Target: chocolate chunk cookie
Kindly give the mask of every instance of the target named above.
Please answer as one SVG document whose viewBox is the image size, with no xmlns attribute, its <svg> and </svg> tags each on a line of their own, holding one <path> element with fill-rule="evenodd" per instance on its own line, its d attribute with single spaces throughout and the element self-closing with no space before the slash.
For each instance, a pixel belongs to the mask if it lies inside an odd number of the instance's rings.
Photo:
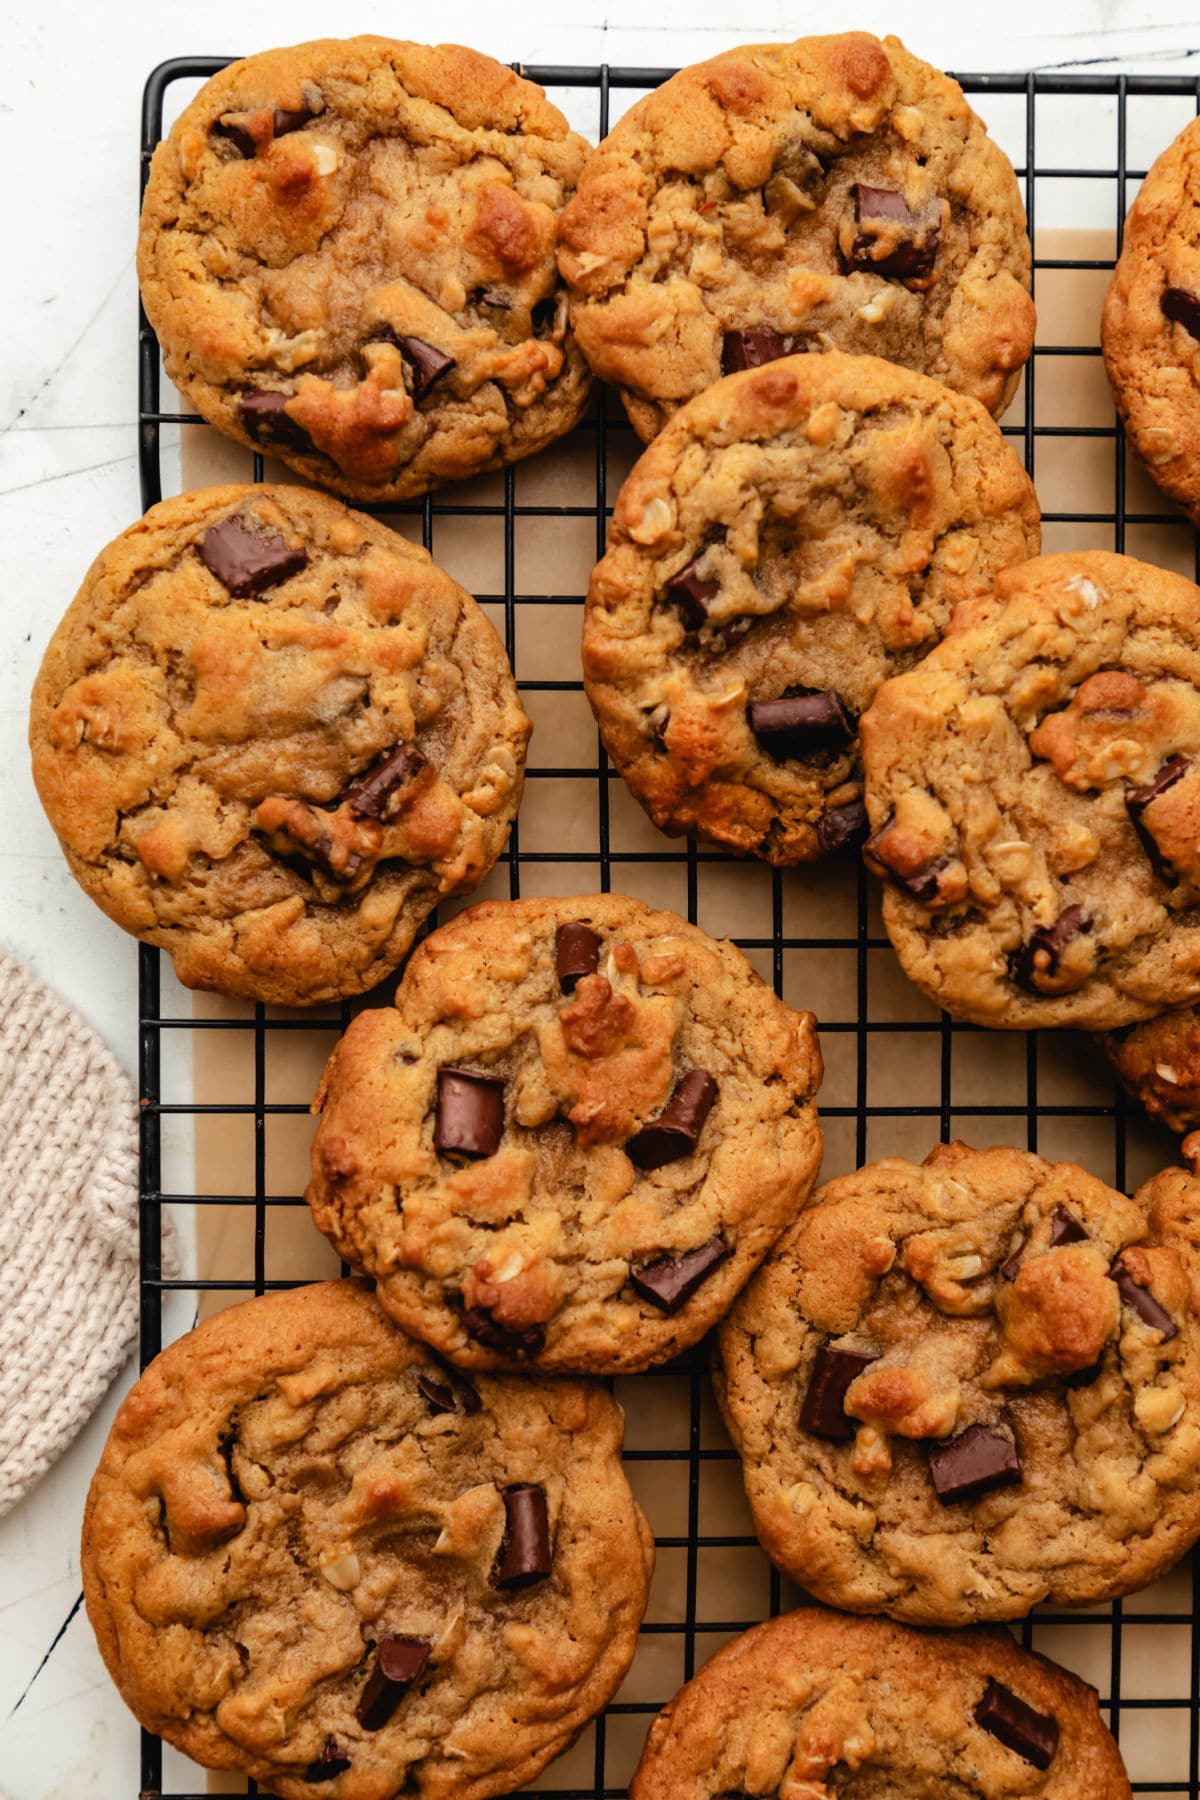
<svg viewBox="0 0 1200 1800">
<path fill-rule="evenodd" d="M 1129 558 L 1098 552 L 1050 555 L 1001 575 L 993 605 L 974 618 L 960 613 L 950 634 L 916 669 L 885 683 L 860 725 L 872 835 L 865 848 L 868 864 L 885 878 L 884 923 L 908 976 L 941 1007 L 978 1024 L 1011 1027 L 1071 1025 L 1108 1030 L 1200 996 L 1200 590 L 1182 577 Z"/>
<path fill-rule="evenodd" d="M 1193 1296 L 1200 1273 L 1200 1181 L 1185 1169 L 1168 1169 L 1129 1200 L 1078 1168 L 1007 1148 L 976 1151 L 954 1143 L 936 1148 L 921 1166 L 891 1158 L 824 1185 L 736 1303 L 721 1332 L 719 1398 L 742 1462 L 756 1529 L 771 1558 L 815 1596 L 850 1611 L 882 1611 L 913 1623 L 956 1624 L 1021 1617 L 1040 1601 L 1079 1607 L 1130 1592 L 1169 1568 L 1200 1534 L 1200 1339 Z"/>
<path fill-rule="evenodd" d="M 1126 221 L 1122 249 L 1105 302 L 1102 323 L 1102 342 L 1107 373 L 1129 436 L 1155 483 L 1200 523 L 1200 211 L 1200 120 L 1192 121 L 1155 162 L 1141 186 Z"/>
<path fill-rule="evenodd" d="M 586 402 L 590 376 L 567 327 L 566 298 L 554 268 L 558 211 L 571 193 L 588 147 L 538 87 L 487 56 L 458 46 L 426 46 L 366 36 L 304 44 L 235 62 L 208 81 L 155 153 L 143 205 L 138 264 L 143 300 L 173 382 L 212 425 L 245 444 L 272 453 L 313 481 L 364 501 L 400 498 L 525 457 L 571 429 Z"/>
<path fill-rule="evenodd" d="M 692 832 L 783 866 L 855 845 L 865 837 L 856 720 L 886 676 L 911 665 L 937 642 L 956 604 L 989 592 L 1000 570 L 1039 551 L 1039 512 L 1031 482 L 994 423 L 978 404 L 882 360 L 831 353 L 791 358 L 723 379 L 689 404 L 641 457 L 620 492 L 604 557 L 592 575 L 582 635 L 585 684 L 609 754 L 656 825 L 670 832 Z"/>
<path fill-rule="evenodd" d="M 952 80 L 909 54 L 897 39 L 852 33 L 735 49 L 681 72 L 631 108 L 588 160 L 560 224 L 560 267 L 572 289 L 572 320 L 592 370 L 618 387 L 637 432 L 648 441 L 680 406 L 725 373 L 757 366 L 794 350 L 839 350 L 877 355 L 938 379 L 999 415 L 1009 402 L 1032 345 L 1035 324 L 1025 215 L 1014 172 Z"/>
<path fill-rule="evenodd" d="M 1129 1800 L 1131 1789 L 1116 1745 L 1100 1717 L 1095 1690 L 1046 1659 L 1018 1648 L 1006 1632 L 979 1629 L 954 1635 L 919 1633 L 882 1620 L 852 1619 L 811 1607 L 760 1624 L 724 1646 L 656 1718 L 629 1791 L 631 1800 L 747 1800 L 752 1796 L 779 1796 L 781 1800 L 826 1800 L 858 1794 L 908 1800 L 954 1795 L 993 1800 Z"/>
<path fill-rule="evenodd" d="M 519 803 L 528 732 L 503 648 L 475 601 L 421 550 L 372 520 L 299 486 L 227 486 L 179 496 L 155 507 L 100 554 L 48 647 L 34 691 L 30 728 L 35 783 L 76 879 L 113 920 L 171 955 L 183 983 L 290 1006 L 322 1002 L 371 988 L 399 964 L 421 922 L 442 896 L 470 891 L 493 867 Z"/>
<path fill-rule="evenodd" d="M 214 1316 L 156 1358 L 121 1406 L 87 1499 L 81 1564 L 88 1612 L 111 1676 L 141 1723 L 208 1767 L 241 1770 L 287 1800 L 387 1800 L 401 1792 L 431 1800 L 482 1800 L 529 1782 L 612 1696 L 631 1662 L 653 1562 L 652 1540 L 620 1467 L 623 1414 L 597 1384 L 462 1379 L 397 1330 L 359 1283 L 335 1282 L 260 1297 Z"/>
<path fill-rule="evenodd" d="M 478 905 L 426 939 L 406 968 L 393 1008 L 360 1013 L 340 1042 L 322 1078 L 309 1199 L 315 1221 L 349 1263 L 376 1279 L 379 1299 L 395 1319 L 460 1366 L 633 1371 L 659 1362 L 692 1344 L 723 1314 L 741 1285 L 808 1196 L 821 1156 L 814 1098 L 822 1072 L 813 1019 L 781 1003 L 736 949 L 675 917 L 619 895 Z"/>
<path fill-rule="evenodd" d="M 1089 1045 L 1098 1049 L 1115 1075 L 1151 1117 L 1179 1135 L 1200 1129 L 1200 1009 L 1192 1006 L 1089 1039 Z"/>
</svg>

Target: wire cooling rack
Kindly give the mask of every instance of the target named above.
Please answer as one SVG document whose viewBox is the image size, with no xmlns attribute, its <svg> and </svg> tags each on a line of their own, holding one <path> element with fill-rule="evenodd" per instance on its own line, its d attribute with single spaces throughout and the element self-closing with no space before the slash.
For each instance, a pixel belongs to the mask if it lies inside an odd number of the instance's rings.
<svg viewBox="0 0 1200 1800">
<path fill-rule="evenodd" d="M 573 659 L 548 670 L 538 648 L 541 624 L 566 607 L 577 624 L 586 572 L 561 592 L 522 555 L 522 533 L 570 528 L 577 567 L 602 551 L 610 497 L 637 449 L 617 405 L 605 395 L 569 444 L 579 491 L 548 498 L 531 462 L 464 490 L 451 489 L 384 514 L 445 562 L 462 534 L 486 528 L 494 545 L 489 578 L 474 588 L 502 632 L 527 708 L 552 724 L 536 733 L 521 824 L 486 892 L 505 894 L 617 888 L 662 900 L 738 943 L 791 1004 L 817 1004 L 828 1071 L 822 1098 L 827 1176 L 887 1152 L 921 1156 L 940 1138 L 1022 1144 L 1052 1157 L 1072 1156 L 1123 1188 L 1175 1158 L 1173 1142 L 1144 1125 L 1068 1038 L 979 1033 L 935 1013 L 897 974 L 866 874 L 848 867 L 781 873 L 657 836 L 625 794 L 596 740 Z M 1128 462 L 1101 370 L 1095 324 L 1125 213 L 1148 162 L 1200 107 L 1200 79 L 1029 74 L 958 77 L 1018 167 L 1034 240 L 1040 338 L 1005 430 L 1019 444 L 1042 497 L 1046 548 L 1110 547 L 1198 574 L 1196 538 Z M 298 1192 L 274 1192 L 271 1132 L 282 1121 L 303 1130 L 308 1093 L 280 1098 L 270 1070 L 280 1034 L 344 1029 L 350 1005 L 311 1018 L 260 1007 L 195 1018 L 158 952 L 142 947 L 139 964 L 141 1135 L 141 1353 L 143 1366 L 161 1349 L 166 1296 L 176 1290 L 210 1306 L 293 1281 L 272 1273 L 270 1224 L 302 1203 Z M 728 1637 L 799 1598 L 758 1551 L 741 1498 L 736 1459 L 714 1415 L 700 1351 L 664 1372 L 615 1383 L 629 1419 L 627 1470 L 656 1531 L 659 1571 L 635 1670 L 610 1709 L 535 1786 L 555 1800 L 613 1800 L 624 1792 L 652 1714 Z M 1200 1795 L 1200 1566 L 1187 1563 L 1141 1595 L 1082 1614 L 1041 1612 L 1016 1629 L 1021 1641 L 1073 1668 L 1097 1687 L 1139 1795 Z M 164 1175 L 164 1141 L 177 1118 L 199 1132 L 215 1118 L 248 1131 L 245 1192 L 189 1193 Z M 213 1277 L 164 1279 L 159 1248 L 163 1206 L 243 1214 L 238 1266 Z M 658 85 L 671 71 L 641 68 L 525 66 L 592 139 L 608 130 L 611 105 Z M 204 429 L 189 413 L 162 410 L 159 350 L 143 313 L 139 332 L 139 465 L 143 505 L 163 497 L 165 428 Z M 242 1047 L 243 1091 L 220 1102 L 164 1095 L 164 1067 L 181 1038 L 195 1052 L 210 1032 Z M 168 113 L 229 59 L 191 57 L 163 63 L 146 83 L 142 122 L 142 179 Z M 205 1774 L 142 1733 L 142 1800 L 201 1800 Z M 557 792 L 554 829 L 537 825 L 539 805 Z M 561 763 L 538 760 L 545 739 L 568 752 Z M 555 706 L 570 709 L 562 731 L 552 723 Z"/>
</svg>

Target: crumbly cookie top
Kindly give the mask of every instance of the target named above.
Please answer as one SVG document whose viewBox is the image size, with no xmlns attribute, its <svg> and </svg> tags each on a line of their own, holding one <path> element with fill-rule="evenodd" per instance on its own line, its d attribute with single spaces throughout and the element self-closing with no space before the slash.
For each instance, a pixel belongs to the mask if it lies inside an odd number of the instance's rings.
<svg viewBox="0 0 1200 1800">
<path fill-rule="evenodd" d="M 361 1285 L 342 1281 L 270 1295 L 217 1315 L 158 1357 L 122 1404 L 90 1492 L 84 1528 L 83 1571 L 89 1613 L 112 1676 L 143 1723 L 209 1766 L 242 1768 L 285 1797 L 386 1800 L 401 1790 L 431 1800 L 475 1800 L 525 1784 L 609 1698 L 631 1660 L 652 1562 L 651 1539 L 620 1468 L 621 1411 L 599 1387 L 577 1382 L 464 1381 L 393 1327 Z"/>
<path fill-rule="evenodd" d="M 664 1359 L 702 1336 L 807 1196 L 821 1153 L 814 1098 L 822 1072 L 813 1019 L 781 1003 L 737 950 L 676 918 L 620 896 L 600 896 L 487 904 L 473 908 L 427 939 L 409 961 L 393 1008 L 359 1014 L 339 1044 L 322 1079 L 309 1200 L 317 1223 L 351 1264 L 376 1278 L 381 1302 L 399 1321 L 460 1365 L 633 1370 Z"/>
<path fill-rule="evenodd" d="M 399 497 L 521 457 L 571 427 L 587 399 L 587 369 L 567 330 L 566 301 L 555 271 L 555 224 L 588 148 L 539 88 L 487 56 L 456 45 L 433 47 L 370 36 L 310 43 L 237 61 L 208 81 L 155 153 L 142 211 L 138 272 L 148 315 L 160 338 L 169 375 L 212 423 L 241 440 L 270 450 L 311 478 L 357 498 Z"/>
<path fill-rule="evenodd" d="M 687 405 L 644 453 L 621 489 L 604 558 L 592 574 L 583 633 L 584 680 L 610 755 L 658 827 L 695 832 L 776 863 L 791 864 L 861 841 L 864 831 L 856 720 L 886 676 L 910 665 L 936 644 L 956 604 L 989 592 L 1000 570 L 1040 548 L 1039 513 L 1032 483 L 991 419 L 978 404 L 880 359 L 831 353 L 794 357 L 724 379 Z"/>
<path fill-rule="evenodd" d="M 1100 1718 L 1095 1690 L 1039 1656 L 1020 1650 L 1006 1633 L 977 1630 L 949 1636 L 917 1633 L 878 1619 L 855 1619 L 809 1608 L 763 1623 L 722 1648 L 656 1719 L 629 1792 L 631 1800 L 829 1800 L 844 1794 L 867 1800 L 951 1800 L 1129 1800 L 1130 1786 L 1116 1746 Z"/>
<path fill-rule="evenodd" d="M 956 83 L 908 53 L 897 39 L 852 33 L 734 49 L 681 72 L 633 107 L 589 158 L 561 221 L 559 262 L 573 292 L 572 322 L 593 370 L 619 387 L 637 431 L 649 440 L 679 405 L 731 370 L 749 368 L 794 349 L 838 349 L 884 357 L 969 394 L 998 416 L 1011 398 L 1035 331 L 1024 212 L 1013 169 L 966 103 Z"/>
<path fill-rule="evenodd" d="M 299 487 L 235 486 L 189 493 L 158 505 L 100 554 L 46 652 L 33 697 L 30 733 L 37 788 L 77 878 L 117 923 L 171 952 L 182 981 L 287 1004 L 304 1004 L 360 991 L 383 978 L 400 961 L 418 925 L 438 899 L 476 886 L 502 848 L 520 797 L 528 728 L 502 647 L 474 600 L 421 550 L 364 516 Z"/>
<path fill-rule="evenodd" d="M 953 1623 L 1021 1616 L 1042 1599 L 1082 1605 L 1141 1586 L 1180 1555 L 1200 1530 L 1200 1365 L 1196 1321 L 1200 1250 L 1196 1227 L 1198 1180 L 1182 1169 L 1168 1170 L 1129 1200 L 1070 1163 L 1054 1165 L 1015 1149 L 975 1151 L 958 1144 L 939 1147 L 921 1166 L 890 1158 L 825 1185 L 737 1303 L 721 1334 L 723 1406 L 745 1465 L 747 1488 L 765 1546 L 811 1593 L 852 1610 L 882 1610 L 914 1622 Z"/>
<path fill-rule="evenodd" d="M 1001 574 L 992 604 L 959 616 L 950 634 L 918 668 L 885 684 L 860 724 L 872 836 L 867 860 L 887 880 L 883 916 L 908 975 L 947 1010 L 987 1025 L 1114 1027 L 1200 996 L 1200 839 L 1200 591 L 1183 577 L 1129 558 L 1095 552 L 1048 555 Z"/>
</svg>

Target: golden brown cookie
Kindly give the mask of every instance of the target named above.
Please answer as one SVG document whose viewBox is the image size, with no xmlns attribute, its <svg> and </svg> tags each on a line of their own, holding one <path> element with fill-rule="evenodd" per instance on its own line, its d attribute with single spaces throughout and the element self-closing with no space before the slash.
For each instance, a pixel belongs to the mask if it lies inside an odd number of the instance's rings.
<svg viewBox="0 0 1200 1800">
<path fill-rule="evenodd" d="M 426 939 L 406 967 L 393 1008 L 359 1013 L 334 1052 L 322 1080 L 308 1200 L 316 1222 L 350 1264 L 376 1279 L 379 1299 L 398 1322 L 462 1367 L 630 1372 L 662 1361 L 697 1341 L 715 1321 L 808 1195 L 821 1158 L 815 1096 L 822 1072 L 813 1018 L 783 1005 L 734 946 L 621 895 L 479 904 Z"/>
<path fill-rule="evenodd" d="M 1100 1031 L 1142 1019 L 1200 997 L 1200 589 L 1177 574 L 1108 552 L 1072 552 L 1041 557 L 1000 575 L 993 602 L 960 612 L 945 640 L 916 668 L 884 683 L 860 725 L 872 837 L 864 848 L 869 866 L 885 878 L 884 921 L 906 973 L 939 1007 L 978 1024 L 1002 1027 L 1073 1025 Z"/>
<path fill-rule="evenodd" d="M 157 1357 L 121 1405 L 88 1497 L 81 1563 L 89 1616 L 111 1675 L 142 1724 L 208 1767 L 241 1770 L 287 1800 L 483 1800 L 529 1782 L 611 1697 L 631 1662 L 653 1562 L 652 1539 L 621 1470 L 622 1411 L 596 1384 L 463 1379 L 395 1328 L 360 1283 L 334 1282 L 259 1297 L 212 1317 Z"/>
<path fill-rule="evenodd" d="M 629 1792 L 631 1800 L 736 1800 L 769 1795 L 785 1800 L 826 1800 L 860 1794 L 895 1800 L 957 1795 L 992 1800 L 1129 1800 L 1131 1789 L 1116 1745 L 1100 1717 L 1095 1690 L 1049 1661 L 1017 1647 L 1003 1631 L 976 1630 L 954 1634 L 917 1632 L 880 1620 L 855 1619 L 808 1607 L 760 1625 L 727 1643 L 655 1720 Z"/>
<path fill-rule="evenodd" d="M 1180 1135 L 1200 1128 L 1200 1010 L 1194 1005 L 1088 1040 L 1097 1049 L 1128 1092 L 1143 1106 L 1149 1116 Z"/>
<path fill-rule="evenodd" d="M 155 153 L 143 204 L 138 260 L 142 297 L 172 381 L 211 424 L 247 445 L 273 453 L 311 480 L 351 497 L 369 501 L 404 497 L 523 458 L 570 430 L 586 402 L 590 376 L 567 326 L 566 297 L 554 269 L 557 214 L 571 193 L 588 147 L 539 88 L 486 55 L 454 45 L 436 47 L 365 36 L 307 43 L 234 62 L 207 82 Z"/>
<path fill-rule="evenodd" d="M 618 387 L 639 436 L 648 441 L 677 408 L 725 373 L 753 367 L 793 351 L 835 349 L 884 357 L 969 395 L 998 416 L 1011 398 L 1035 335 L 1025 215 L 1014 172 L 952 80 L 911 55 L 897 39 L 852 33 L 734 49 L 679 73 L 630 109 L 589 158 L 560 222 L 560 266 L 572 289 L 571 320 L 594 372 Z"/>
<path fill-rule="evenodd" d="M 1139 1589 L 1175 1563 L 1200 1534 L 1200 1178 L 1180 1168 L 1166 1170 L 1129 1200 L 1080 1169 L 1009 1148 L 976 1151 L 956 1143 L 937 1147 L 922 1165 L 889 1158 L 824 1185 L 739 1298 L 721 1331 L 718 1394 L 743 1466 L 755 1527 L 769 1555 L 815 1597 L 853 1612 L 885 1612 L 911 1623 L 956 1624 L 1021 1617 L 1039 1602 L 1081 1607 Z"/>
<path fill-rule="evenodd" d="M 796 356 L 717 382 L 677 414 L 643 455 L 620 490 L 605 555 L 592 574 L 582 634 L 585 685 L 609 754 L 656 826 L 671 833 L 692 832 L 776 864 L 792 864 L 855 845 L 865 836 L 856 720 L 884 678 L 910 666 L 937 643 L 956 604 L 989 593 L 1000 571 L 1040 548 L 1039 511 L 1031 481 L 997 427 L 980 405 L 888 362 L 831 351 L 823 356 Z"/>
<path fill-rule="evenodd" d="M 100 553 L 47 649 L 32 697 L 30 738 L 37 789 L 76 878 L 111 919 L 171 955 L 183 983 L 285 1005 L 313 1004 L 361 992 L 391 973 L 438 899 L 476 887 L 502 850 L 521 795 L 528 729 L 502 645 L 473 599 L 420 549 L 364 515 L 299 486 L 229 486 L 186 494 L 159 504 Z"/>
</svg>

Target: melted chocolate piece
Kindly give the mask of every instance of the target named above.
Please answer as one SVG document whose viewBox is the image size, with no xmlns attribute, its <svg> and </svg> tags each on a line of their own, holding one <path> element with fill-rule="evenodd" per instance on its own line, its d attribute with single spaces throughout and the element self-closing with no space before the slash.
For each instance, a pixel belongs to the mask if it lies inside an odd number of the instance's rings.
<svg viewBox="0 0 1200 1800">
<path fill-rule="evenodd" d="M 855 849 L 864 841 L 869 829 L 869 820 L 864 802 L 859 798 L 842 806 L 825 811 L 817 824 L 818 847 L 823 855 L 831 855 Z"/>
<path fill-rule="evenodd" d="M 1022 1260 L 1023 1250 L 1018 1248 L 1000 1267 L 998 1271 L 1002 1279 L 1009 1283 L 1015 1280 Z"/>
<path fill-rule="evenodd" d="M 1155 1298 L 1148 1288 L 1138 1282 L 1122 1258 L 1118 1258 L 1110 1271 L 1110 1278 L 1115 1282 L 1124 1304 L 1129 1306 L 1149 1327 L 1161 1333 L 1163 1343 L 1168 1342 L 1178 1334 L 1178 1328 L 1171 1317 Z"/>
<path fill-rule="evenodd" d="M 572 995 L 578 982 L 583 976 L 596 973 L 598 967 L 601 939 L 598 933 L 581 921 L 569 921 L 557 927 L 555 939 L 556 972 L 561 992 Z"/>
<path fill-rule="evenodd" d="M 218 120 L 211 126 L 211 133 L 232 143 L 246 160 L 253 159 L 257 152 L 256 140 L 236 116 L 231 116 Z"/>
<path fill-rule="evenodd" d="M 1053 1716 L 1039 1713 L 1007 1688 L 990 1678 L 983 1697 L 975 1710 L 974 1718 L 983 1729 L 1021 1757 L 1043 1771 L 1050 1767 L 1058 1748 L 1061 1728 Z"/>
<path fill-rule="evenodd" d="M 944 1504 L 974 1499 L 996 1487 L 1017 1484 L 1022 1480 L 1022 1469 L 1015 1446 L 1009 1439 L 981 1425 L 974 1425 L 951 1440 L 930 1443 L 928 1447 L 930 1474 L 939 1500 Z"/>
<path fill-rule="evenodd" d="M 1052 926 L 1036 928 L 1027 942 L 1009 955 L 1009 974 L 1015 984 L 1036 996 L 1045 991 L 1038 983 L 1057 975 L 1060 953 L 1074 938 L 1091 930 L 1092 924 L 1081 905 L 1073 904 L 1065 909 Z"/>
<path fill-rule="evenodd" d="M 789 341 L 772 327 L 762 326 L 728 330 L 724 333 L 722 345 L 722 373 L 727 374 L 757 368 L 787 355 L 790 350 Z"/>
<path fill-rule="evenodd" d="M 777 761 L 803 758 L 816 751 L 843 747 L 854 740 L 857 723 L 834 689 L 818 691 L 795 689 L 774 700 L 751 703 L 748 709 L 748 719 L 752 733 L 762 748 Z"/>
<path fill-rule="evenodd" d="M 1148 825 L 1141 817 L 1151 802 L 1174 785 L 1191 767 L 1191 761 L 1181 754 L 1168 759 L 1148 785 L 1125 790 L 1125 802 L 1128 816 L 1158 878 L 1169 882 L 1175 880 L 1175 870 L 1169 861 L 1163 857 Z"/>
<path fill-rule="evenodd" d="M 638 1168 L 648 1171 L 693 1153 L 704 1123 L 717 1097 L 718 1085 L 708 1071 L 691 1070 L 679 1080 L 666 1107 L 656 1120 L 641 1129 L 625 1145 L 625 1152 Z"/>
<path fill-rule="evenodd" d="M 504 1489 L 502 1494 L 506 1515 L 506 1524 L 493 1577 L 493 1587 L 503 1590 L 522 1589 L 545 1579 L 551 1574 L 553 1565 L 549 1535 L 548 1509 L 544 1487 L 533 1484 L 517 1484 Z"/>
<path fill-rule="evenodd" d="M 432 1647 L 428 1640 L 399 1636 L 386 1636 L 379 1641 L 375 1665 L 360 1695 L 356 1708 L 356 1717 L 365 1730 L 377 1731 L 388 1722 L 405 1693 L 422 1672 Z"/>
<path fill-rule="evenodd" d="M 321 1782 L 331 1779 L 351 1768 L 351 1759 L 343 1752 L 335 1739 L 331 1735 L 326 1740 L 319 1758 L 306 1769 L 304 1779 L 310 1782 Z"/>
<path fill-rule="evenodd" d="M 474 1071 L 455 1068 L 443 1068 L 438 1070 L 438 1081 L 434 1144 L 440 1154 L 457 1154 L 475 1158 L 491 1157 L 499 1147 L 504 1129 L 504 1080 Z"/>
<path fill-rule="evenodd" d="M 857 230 L 848 261 L 850 269 L 903 278 L 925 278 L 933 271 L 941 237 L 941 209 L 937 199 L 924 202 L 914 213 L 901 194 L 893 190 L 856 184 L 854 191 Z M 872 253 L 880 237 L 893 235 L 897 225 L 903 234 L 893 250 L 883 257 L 876 257 Z"/>
<path fill-rule="evenodd" d="M 1195 339 L 1200 340 L 1200 296 L 1185 289 L 1169 286 L 1162 295 L 1161 310 L 1166 319 L 1181 324 Z"/>
<path fill-rule="evenodd" d="M 457 365 L 455 359 L 422 340 L 411 336 L 397 336 L 394 340 L 403 357 L 410 367 L 412 396 L 415 403 L 419 403 L 438 379 Z"/>
<path fill-rule="evenodd" d="M 1049 1245 L 1052 1248 L 1062 1245 L 1088 1241 L 1090 1235 L 1066 1205 L 1059 1203 L 1052 1212 Z"/>
<path fill-rule="evenodd" d="M 320 109 L 311 106 L 305 100 L 297 111 L 279 108 L 275 109 L 273 117 L 273 135 L 277 138 L 301 129 L 319 115 Z"/>
<path fill-rule="evenodd" d="M 343 796 L 343 802 L 352 813 L 359 817 L 381 820 L 387 815 L 389 801 L 427 766 L 428 759 L 414 742 L 403 742 L 387 753 L 384 758 L 352 783 Z"/>
<path fill-rule="evenodd" d="M 450 1377 L 447 1371 L 447 1381 L 438 1381 L 433 1376 L 422 1373 L 418 1375 L 416 1384 L 419 1392 L 425 1398 L 434 1414 L 453 1414 L 470 1417 L 482 1409 L 482 1400 L 477 1390 L 461 1374 Z"/>
<path fill-rule="evenodd" d="M 522 1328 L 507 1327 L 496 1320 L 487 1308 L 476 1306 L 468 1309 L 464 1315 L 464 1324 L 469 1338 L 498 1353 L 516 1359 L 536 1355 L 545 1343 L 545 1328 L 537 1324 Z"/>
<path fill-rule="evenodd" d="M 648 1263 L 630 1267 L 629 1280 L 636 1292 L 668 1315 L 674 1314 L 693 1296 L 707 1277 L 730 1253 L 730 1245 L 718 1234 L 703 1245 L 678 1255 L 666 1254 Z"/>
<path fill-rule="evenodd" d="M 666 596 L 678 605 L 689 629 L 698 630 L 706 621 L 708 614 L 708 604 L 719 591 L 719 581 L 703 578 L 698 573 L 702 552 L 666 583 L 664 591 Z"/>
<path fill-rule="evenodd" d="M 197 546 L 200 558 L 211 572 L 233 596 L 241 598 L 256 595 L 302 571 L 307 566 L 308 556 L 305 547 L 290 548 L 279 533 L 253 519 L 235 513 L 219 521 L 208 530 Z"/>
<path fill-rule="evenodd" d="M 844 1412 L 844 1399 L 850 1385 L 864 1369 L 878 1359 L 876 1354 L 852 1351 L 824 1344 L 818 1350 L 800 1414 L 800 1427 L 811 1435 L 834 1441 L 848 1441 L 855 1436 L 855 1426 Z"/>
<path fill-rule="evenodd" d="M 287 401 L 293 396 L 276 390 L 248 389 L 241 392 L 238 398 L 241 421 L 246 432 L 254 441 L 268 446 L 280 444 L 311 453 L 315 447 L 307 432 L 286 411 Z"/>
</svg>

